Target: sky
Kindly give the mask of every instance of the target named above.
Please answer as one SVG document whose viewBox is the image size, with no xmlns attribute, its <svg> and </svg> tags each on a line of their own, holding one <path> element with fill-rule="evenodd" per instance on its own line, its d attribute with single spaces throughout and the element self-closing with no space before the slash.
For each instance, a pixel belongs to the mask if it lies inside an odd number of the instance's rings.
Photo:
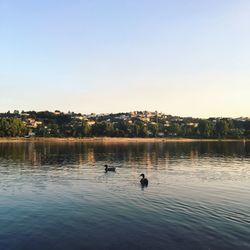
<svg viewBox="0 0 250 250">
<path fill-rule="evenodd" d="M 130 0 L 45 0 L 41 1 L 31 0 L 0 0 L 0 112 L 19 110 L 48 110 L 53 111 L 58 109 L 65 112 L 70 111 L 85 113 L 110 113 L 142 110 L 157 111 L 174 115 L 200 117 L 250 117 L 250 0 L 244 0 Z"/>
</svg>

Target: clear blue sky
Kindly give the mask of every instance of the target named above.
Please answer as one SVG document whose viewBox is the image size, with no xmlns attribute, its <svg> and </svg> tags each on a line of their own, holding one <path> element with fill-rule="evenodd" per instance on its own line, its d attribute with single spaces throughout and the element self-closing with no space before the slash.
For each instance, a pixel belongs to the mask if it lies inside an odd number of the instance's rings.
<svg viewBox="0 0 250 250">
<path fill-rule="evenodd" d="M 175 115 L 203 117 L 216 116 L 250 116 L 250 0 L 161 0 L 126 0 L 120 1 L 98 0 L 58 0 L 26 1 L 0 0 L 0 112 L 17 110 L 52 110 L 73 111 L 87 113 L 114 112 L 140 110 L 156 110 Z"/>
</svg>

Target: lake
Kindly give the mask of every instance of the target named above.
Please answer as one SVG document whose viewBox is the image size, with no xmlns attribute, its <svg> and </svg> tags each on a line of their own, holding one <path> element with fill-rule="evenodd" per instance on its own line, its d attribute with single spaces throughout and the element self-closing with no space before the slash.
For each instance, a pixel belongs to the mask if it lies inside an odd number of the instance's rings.
<svg viewBox="0 0 250 250">
<path fill-rule="evenodd" d="M 0 143 L 0 250 L 75 249 L 230 249 L 250 249 L 250 143 L 238 142 L 178 142 L 136 143 L 32 142 L 12 142 L 8 143 Z M 148 187 L 140 187 L 140 173 L 145 174 L 149 181 Z M 104 172 L 104 163 L 116 167 L 116 172 Z"/>
</svg>

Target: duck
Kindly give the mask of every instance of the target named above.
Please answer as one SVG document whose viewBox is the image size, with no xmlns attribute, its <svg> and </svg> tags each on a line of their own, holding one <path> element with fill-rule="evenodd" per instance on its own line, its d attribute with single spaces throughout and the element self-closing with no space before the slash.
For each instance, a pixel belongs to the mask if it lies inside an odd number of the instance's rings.
<svg viewBox="0 0 250 250">
<path fill-rule="evenodd" d="M 142 186 L 147 186 L 148 184 L 148 179 L 144 177 L 146 176 L 142 173 L 140 176 L 142 176 L 142 180 L 141 178 L 140 182 Z"/>
<path fill-rule="evenodd" d="M 105 169 L 105 173 L 106 172 L 110 171 L 115 172 L 116 168 L 114 167 L 108 167 L 108 165 L 106 164 L 104 165 Z"/>
</svg>

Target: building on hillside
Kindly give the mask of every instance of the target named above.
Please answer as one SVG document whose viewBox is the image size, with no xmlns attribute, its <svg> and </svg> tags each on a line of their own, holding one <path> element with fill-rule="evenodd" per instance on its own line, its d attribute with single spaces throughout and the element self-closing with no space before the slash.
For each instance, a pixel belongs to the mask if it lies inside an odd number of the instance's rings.
<svg viewBox="0 0 250 250">
<path fill-rule="evenodd" d="M 26 127 L 29 128 L 36 128 L 39 126 L 37 125 L 42 125 L 42 121 L 36 121 L 35 119 L 29 118 L 28 118 L 25 123 L 26 123 Z"/>
<path fill-rule="evenodd" d="M 97 122 L 90 120 L 89 121 L 88 119 L 87 124 L 91 126 L 95 124 Z"/>
<path fill-rule="evenodd" d="M 56 115 L 60 115 L 62 113 L 58 110 L 55 110 L 54 113 Z"/>
</svg>

